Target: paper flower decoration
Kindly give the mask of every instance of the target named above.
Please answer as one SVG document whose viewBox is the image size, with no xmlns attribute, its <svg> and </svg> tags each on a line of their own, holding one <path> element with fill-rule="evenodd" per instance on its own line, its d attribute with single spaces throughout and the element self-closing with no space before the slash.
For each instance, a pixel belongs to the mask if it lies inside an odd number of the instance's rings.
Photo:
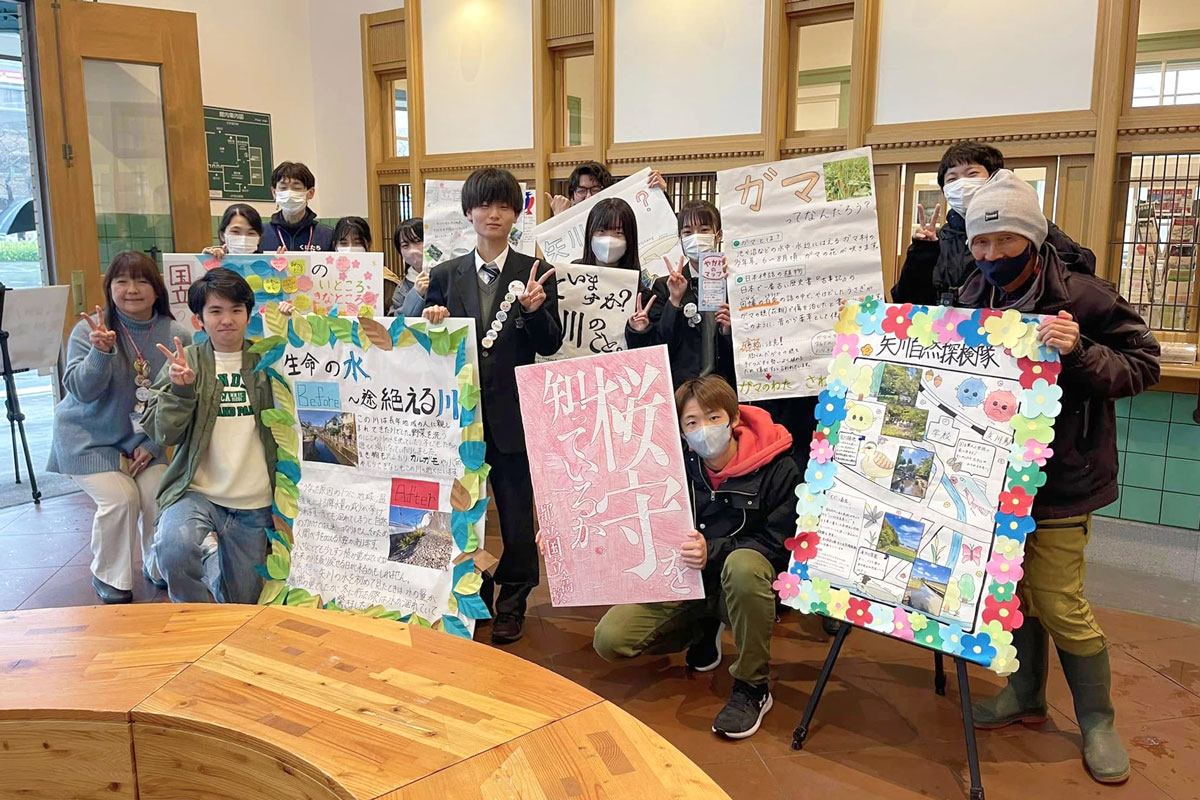
<svg viewBox="0 0 1200 800">
<path fill-rule="evenodd" d="M 1022 457 L 1024 461 L 1041 466 L 1045 466 L 1047 460 L 1052 456 L 1054 451 L 1049 446 L 1036 439 L 1027 439 L 1024 445 Z"/>
<path fill-rule="evenodd" d="M 1033 494 L 1046 484 L 1046 476 L 1038 466 L 1031 462 L 1026 466 L 1010 466 L 1007 475 L 1012 486 L 1024 488 L 1029 494 Z"/>
<path fill-rule="evenodd" d="M 778 594 L 782 600 L 787 600 L 798 595 L 800 586 L 800 578 L 789 572 L 784 572 L 779 575 L 777 579 L 773 582 L 772 587 Z"/>
<path fill-rule="evenodd" d="M 825 436 L 821 434 L 816 434 L 813 440 L 810 444 L 810 459 L 817 461 L 819 463 L 826 463 L 832 460 L 834 456 L 834 449 Z"/>
<path fill-rule="evenodd" d="M 1061 400 L 1063 392 L 1060 386 L 1050 384 L 1044 379 L 1036 379 L 1033 383 L 1032 387 L 1024 391 L 1021 398 L 1022 406 L 1022 413 L 1030 416 L 1043 415 L 1049 417 L 1056 417 L 1061 411 Z"/>
<path fill-rule="evenodd" d="M 823 511 L 828 501 L 828 497 L 822 493 L 815 494 L 808 490 L 806 484 L 801 483 L 796 491 L 805 490 L 800 494 L 797 506 L 797 514 L 802 515 L 811 514 L 817 516 Z"/>
<path fill-rule="evenodd" d="M 1028 516 L 1034 498 L 1019 486 L 1000 493 L 999 498 L 1000 509 L 1001 513 L 1010 514 L 1017 516 Z"/>
<path fill-rule="evenodd" d="M 960 322 L 958 326 L 957 331 L 962 340 L 964 345 L 968 347 L 980 347 L 987 343 L 987 333 L 984 328 L 978 310 L 971 315 L 971 317 Z"/>
<path fill-rule="evenodd" d="M 958 340 L 962 337 L 958 332 L 958 326 L 965 318 L 961 313 L 947 308 L 932 324 L 933 331 L 940 343 L 947 343 Z"/>
<path fill-rule="evenodd" d="M 868 310 L 864 307 L 860 308 L 859 313 L 855 316 L 855 321 L 864 335 L 869 335 L 880 334 L 882 331 L 881 325 L 883 321 L 883 314 L 881 314 L 876 303 L 874 310 Z"/>
<path fill-rule="evenodd" d="M 820 540 L 819 534 L 814 531 L 801 532 L 796 536 L 788 538 L 784 543 L 787 550 L 791 552 L 795 562 L 805 563 L 814 556 Z"/>
<path fill-rule="evenodd" d="M 932 326 L 932 317 L 928 311 L 921 311 L 913 314 L 911 325 L 908 332 L 909 338 L 915 339 L 923 345 L 927 347 L 932 346 L 935 340 L 935 336 Z"/>
<path fill-rule="evenodd" d="M 914 633 L 910 624 L 907 612 L 902 608 L 897 606 L 893 610 L 893 635 L 898 638 L 911 641 L 914 639 Z"/>
<path fill-rule="evenodd" d="M 996 347 L 1002 346 L 1011 350 L 1026 332 L 1027 328 L 1019 313 L 1014 310 L 1010 309 L 997 316 L 988 316 L 984 321 L 984 327 L 987 334 L 988 343 Z"/>
<path fill-rule="evenodd" d="M 837 462 L 824 463 L 810 462 L 805 472 L 805 480 L 810 487 L 810 491 L 819 492 L 827 491 L 833 487 L 838 468 Z"/>
<path fill-rule="evenodd" d="M 1038 361 L 1042 360 L 1040 354 L 1040 346 L 1037 339 L 1037 323 L 1021 322 L 1024 331 L 1010 350 L 1011 355 L 1018 358 L 1028 358 Z"/>
<path fill-rule="evenodd" d="M 880 305 L 879 298 L 869 295 L 864 298 L 860 304 L 860 309 L 865 312 L 872 313 L 876 312 Z"/>
<path fill-rule="evenodd" d="M 995 621 L 1007 630 L 1018 628 L 1023 622 L 1023 616 L 1019 609 L 1019 600 L 1015 597 L 1002 602 L 989 595 L 984 598 L 984 608 L 981 617 L 985 623 Z"/>
<path fill-rule="evenodd" d="M 994 552 L 1010 560 L 1018 559 L 1023 557 L 1023 541 L 1011 538 L 1005 535 L 998 534 L 995 539 L 994 548 Z"/>
<path fill-rule="evenodd" d="M 1021 372 L 1019 380 L 1020 385 L 1026 389 L 1032 389 L 1035 382 L 1040 379 L 1049 381 L 1058 377 L 1062 367 L 1061 362 L 1052 360 L 1039 362 L 1026 358 L 1019 358 L 1018 367 Z"/>
<path fill-rule="evenodd" d="M 830 591 L 827 603 L 829 615 L 839 619 L 846 619 L 846 615 L 849 609 L 849 605 L 851 598 L 850 594 L 848 590 L 839 588 Z"/>
<path fill-rule="evenodd" d="M 922 645 L 935 649 L 941 649 L 943 644 L 939 624 L 930 624 L 921 630 L 914 633 L 914 641 Z"/>
<path fill-rule="evenodd" d="M 911 320 L 908 316 L 912 309 L 912 304 L 906 304 L 899 306 L 892 306 L 887 309 L 882 327 L 883 332 L 902 339 L 907 337 L 911 324 Z"/>
<path fill-rule="evenodd" d="M 852 597 L 849 601 L 848 611 L 846 615 L 847 620 L 853 623 L 864 627 L 873 621 L 873 616 L 870 611 L 870 601 L 864 598 Z"/>
<path fill-rule="evenodd" d="M 809 580 L 809 571 L 807 563 L 797 561 L 793 561 L 789 568 L 789 571 L 798 576 L 803 581 Z"/>
<path fill-rule="evenodd" d="M 858 338 L 857 334 L 839 334 L 836 339 L 833 352 L 834 357 L 838 356 L 845 355 L 851 358 L 857 357 L 859 353 Z"/>
<path fill-rule="evenodd" d="M 973 635 L 962 635 L 962 654 L 969 659 L 988 664 L 996 655 L 996 648 L 992 645 L 990 636 L 984 632 L 979 632 Z"/>
<path fill-rule="evenodd" d="M 957 624 L 949 624 L 941 632 L 943 640 L 943 648 L 945 652 L 954 655 L 958 655 L 962 653 L 962 641 L 964 634 L 961 626 Z"/>
<path fill-rule="evenodd" d="M 859 307 L 857 303 L 845 303 L 839 311 L 839 320 L 834 326 L 834 332 L 842 334 L 852 334 L 858 332 L 859 328 L 856 318 L 859 312 Z"/>
<path fill-rule="evenodd" d="M 995 553 L 985 569 L 998 582 L 1015 582 L 1020 580 L 1023 575 L 1023 570 L 1021 565 L 1017 560 L 1005 558 Z"/>
<path fill-rule="evenodd" d="M 922 612 L 913 611 L 908 613 L 908 618 L 910 626 L 914 632 L 919 632 L 929 625 L 929 620 Z"/>
<path fill-rule="evenodd" d="M 1014 590 L 1015 584 L 1010 582 L 1001 583 L 994 580 L 989 588 L 990 596 L 1000 602 L 1006 602 L 1014 597 Z"/>
<path fill-rule="evenodd" d="M 1035 440 L 1044 444 L 1048 444 L 1052 441 L 1054 436 L 1051 418 L 1039 414 L 1033 417 L 1027 417 L 1022 414 L 1011 418 L 1010 424 L 1014 431 L 1014 438 L 1019 441 Z"/>
<path fill-rule="evenodd" d="M 834 358 L 830 366 L 829 378 L 846 385 L 850 384 L 856 371 L 852 358 L 848 355 L 842 354 Z"/>
<path fill-rule="evenodd" d="M 845 399 L 830 396 L 824 391 L 818 398 L 816 409 L 816 416 L 821 425 L 831 425 L 838 422 L 845 417 Z"/>
</svg>

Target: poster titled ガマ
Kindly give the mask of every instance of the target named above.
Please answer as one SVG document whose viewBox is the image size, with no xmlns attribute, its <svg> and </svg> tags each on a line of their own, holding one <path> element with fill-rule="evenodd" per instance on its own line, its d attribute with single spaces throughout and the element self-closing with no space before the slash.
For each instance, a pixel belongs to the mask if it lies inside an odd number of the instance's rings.
<svg viewBox="0 0 1200 800">
<path fill-rule="evenodd" d="M 553 606 L 601 605 L 698 599 L 704 596 L 700 571 L 684 567 L 679 550 L 693 529 L 687 482 L 665 345 L 520 367 L 518 385 L 528 451 L 538 456 L 529 460 Z"/>
<path fill-rule="evenodd" d="M 815 395 L 824 387 L 833 345 L 832 329 L 842 299 L 883 294 L 881 256 L 870 148 L 730 169 L 717 174 L 725 241 L 735 365 L 739 397 L 748 400 Z"/>
</svg>

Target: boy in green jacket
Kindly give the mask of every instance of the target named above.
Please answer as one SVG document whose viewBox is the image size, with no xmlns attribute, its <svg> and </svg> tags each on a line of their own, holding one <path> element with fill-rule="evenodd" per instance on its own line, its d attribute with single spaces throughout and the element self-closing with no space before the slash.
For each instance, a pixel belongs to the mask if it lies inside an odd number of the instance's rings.
<svg viewBox="0 0 1200 800">
<path fill-rule="evenodd" d="M 175 446 L 174 456 L 162 479 L 157 498 L 159 513 L 154 547 L 156 560 L 173 602 L 211 602 L 256 603 L 262 582 L 254 567 L 264 561 L 272 513 L 276 444 L 270 431 L 260 420 L 261 411 L 275 406 L 268 376 L 254 370 L 260 357 L 249 352 L 245 332 L 255 303 L 253 290 L 239 274 L 217 267 L 195 281 L 189 289 L 188 304 L 207 334 L 207 341 L 184 348 L 177 337 L 174 352 L 159 344 L 168 359 L 154 385 L 141 423 L 150 437 L 164 446 Z M 214 533 L 217 547 L 210 546 Z"/>
</svg>

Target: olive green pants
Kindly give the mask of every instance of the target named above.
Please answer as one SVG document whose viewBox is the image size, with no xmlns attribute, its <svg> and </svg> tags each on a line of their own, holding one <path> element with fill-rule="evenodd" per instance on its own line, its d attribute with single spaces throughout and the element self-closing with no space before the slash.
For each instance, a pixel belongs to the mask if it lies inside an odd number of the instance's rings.
<svg viewBox="0 0 1200 800">
<path fill-rule="evenodd" d="M 683 651 L 697 640 L 703 619 L 718 616 L 730 626 L 739 654 L 730 669 L 732 677 L 756 685 L 766 682 L 769 673 L 770 640 L 775 618 L 775 600 L 772 588 L 776 575 L 769 561 L 757 551 L 743 548 L 733 551 L 727 558 L 721 571 L 719 588 L 706 586 L 706 600 L 622 605 L 612 607 L 597 624 L 594 635 L 594 648 L 601 657 L 608 661 L 648 654 L 658 655 Z"/>
<path fill-rule="evenodd" d="M 1025 616 L 1038 618 L 1059 649 L 1073 655 L 1084 657 L 1095 655 L 1106 647 L 1106 638 L 1094 617 L 1090 604 L 1084 594 L 1084 583 L 1086 574 L 1085 549 L 1089 538 L 1092 516 L 1088 514 L 1068 518 L 1039 521 L 1037 529 L 1026 538 L 1023 568 L 1024 573 L 1017 590 Z"/>
</svg>

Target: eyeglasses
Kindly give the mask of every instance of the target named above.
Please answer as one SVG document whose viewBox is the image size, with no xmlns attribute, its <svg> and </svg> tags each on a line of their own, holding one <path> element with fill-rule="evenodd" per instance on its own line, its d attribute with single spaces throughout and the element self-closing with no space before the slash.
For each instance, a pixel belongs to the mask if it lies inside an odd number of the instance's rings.
<svg viewBox="0 0 1200 800">
<path fill-rule="evenodd" d="M 603 191 L 604 187 L 597 185 L 589 187 L 585 187 L 581 186 L 576 188 L 574 192 L 574 197 L 581 199 L 595 195 Z"/>
</svg>

